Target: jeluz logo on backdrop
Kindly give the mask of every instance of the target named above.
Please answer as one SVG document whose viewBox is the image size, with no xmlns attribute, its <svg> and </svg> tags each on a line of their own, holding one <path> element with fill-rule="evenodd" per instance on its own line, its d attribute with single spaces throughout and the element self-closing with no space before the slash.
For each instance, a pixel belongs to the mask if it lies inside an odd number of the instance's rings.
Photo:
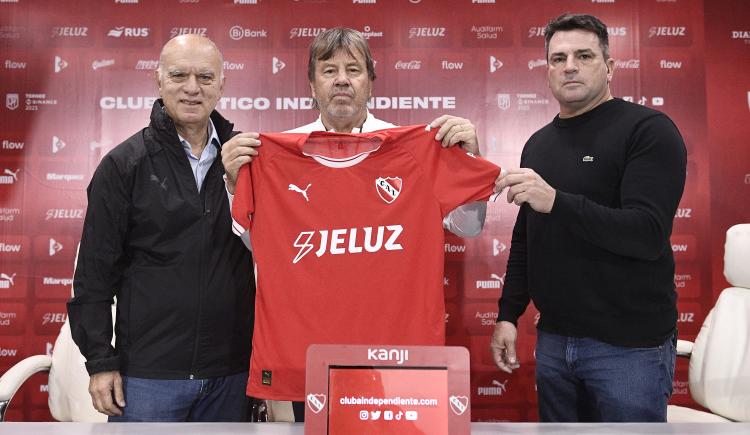
<svg viewBox="0 0 750 435">
<path fill-rule="evenodd" d="M 84 26 L 56 26 L 51 29 L 51 38 L 74 37 L 88 37 L 88 27 Z"/>
<path fill-rule="evenodd" d="M 289 39 L 302 38 L 304 37 L 313 38 L 317 36 L 321 33 L 327 29 L 323 27 L 319 28 L 305 27 L 296 27 L 290 29 L 289 35 Z"/>
<path fill-rule="evenodd" d="M 315 254 L 318 258 L 326 254 L 336 255 L 349 254 L 374 253 L 382 250 L 389 251 L 396 251 L 405 249 L 399 242 L 399 238 L 404 228 L 400 225 L 389 225 L 385 226 L 309 231 L 300 232 L 292 246 L 299 249 L 291 263 L 296 264 L 317 247 Z"/>
<path fill-rule="evenodd" d="M 413 27 L 409 29 L 409 39 L 418 38 L 442 38 L 446 36 L 446 27 Z"/>
<path fill-rule="evenodd" d="M 172 27 L 170 31 L 170 37 L 173 38 L 180 35 L 193 34 L 206 37 L 208 29 L 205 27 Z"/>
<path fill-rule="evenodd" d="M 653 26 L 649 28 L 648 38 L 661 37 L 686 37 L 686 27 L 682 26 Z"/>
</svg>

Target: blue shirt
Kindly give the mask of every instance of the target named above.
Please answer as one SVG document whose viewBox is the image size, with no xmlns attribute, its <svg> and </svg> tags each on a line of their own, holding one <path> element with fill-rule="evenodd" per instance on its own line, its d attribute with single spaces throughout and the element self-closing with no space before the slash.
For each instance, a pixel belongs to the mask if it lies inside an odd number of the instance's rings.
<svg viewBox="0 0 750 435">
<path fill-rule="evenodd" d="M 209 118 L 208 129 L 208 139 L 207 144 L 200 156 L 196 157 L 193 153 L 190 143 L 178 134 L 178 137 L 189 160 L 198 189 L 200 191 L 204 179 L 211 165 L 215 159 L 218 153 L 218 149 L 220 142 L 212 121 Z"/>
</svg>

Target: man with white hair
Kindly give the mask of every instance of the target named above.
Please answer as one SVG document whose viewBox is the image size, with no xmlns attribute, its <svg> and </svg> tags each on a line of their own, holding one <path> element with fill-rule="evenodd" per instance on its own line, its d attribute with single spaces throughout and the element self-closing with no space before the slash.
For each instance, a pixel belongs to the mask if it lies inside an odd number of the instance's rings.
<svg viewBox="0 0 750 435">
<path fill-rule="evenodd" d="M 197 35 L 182 35 L 169 40 L 163 47 L 155 77 L 161 98 L 153 106 L 150 125 L 115 147 L 100 163 L 88 188 L 88 206 L 74 281 L 74 298 L 67 304 L 73 337 L 87 360 L 86 367 L 91 376 L 89 389 L 95 409 L 109 416 L 109 421 L 246 421 L 248 402 L 245 395 L 253 323 L 254 285 L 251 254 L 231 231 L 231 220 L 223 179 L 224 169 L 218 157 L 222 143 L 231 138 L 233 125 L 214 110 L 224 88 L 222 55 L 211 40 Z M 115 345 L 110 345 L 113 331 L 111 306 L 116 296 Z"/>
</svg>

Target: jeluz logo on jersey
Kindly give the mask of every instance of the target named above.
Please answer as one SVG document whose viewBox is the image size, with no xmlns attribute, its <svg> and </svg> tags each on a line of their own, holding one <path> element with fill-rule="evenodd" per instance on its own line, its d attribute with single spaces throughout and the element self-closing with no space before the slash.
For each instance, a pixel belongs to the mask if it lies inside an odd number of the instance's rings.
<svg viewBox="0 0 750 435">
<path fill-rule="evenodd" d="M 403 185 L 402 179 L 399 177 L 379 177 L 375 180 L 376 190 L 382 200 L 389 204 L 393 203 L 397 199 L 401 192 Z"/>
<path fill-rule="evenodd" d="M 401 225 L 389 225 L 385 226 L 311 231 L 301 231 L 292 245 L 299 250 L 291 263 L 296 264 L 316 247 L 315 256 L 320 257 L 327 253 L 332 255 L 370 253 L 374 253 L 382 250 L 391 251 L 404 250 L 403 246 L 399 242 L 399 238 L 404 229 Z"/>
</svg>

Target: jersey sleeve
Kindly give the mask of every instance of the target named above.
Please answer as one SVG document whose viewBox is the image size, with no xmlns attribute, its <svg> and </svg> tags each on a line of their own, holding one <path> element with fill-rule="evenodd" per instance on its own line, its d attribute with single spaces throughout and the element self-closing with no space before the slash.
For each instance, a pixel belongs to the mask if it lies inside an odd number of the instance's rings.
<svg viewBox="0 0 750 435">
<path fill-rule="evenodd" d="M 457 207 L 463 204 L 474 201 L 485 200 L 493 194 L 494 183 L 500 172 L 500 167 L 487 160 L 467 152 L 458 146 L 443 148 L 439 141 L 435 140 L 436 129 L 429 131 L 422 129 L 414 142 L 413 152 L 427 179 L 432 185 L 433 191 L 439 203 L 444 216 Z"/>
<path fill-rule="evenodd" d="M 235 193 L 232 205 L 232 216 L 234 229 L 238 230 L 235 225 L 239 225 L 243 230 L 249 230 L 252 225 L 252 216 L 254 212 L 254 195 L 252 179 L 251 162 L 242 166 L 239 171 L 235 189 Z"/>
</svg>

